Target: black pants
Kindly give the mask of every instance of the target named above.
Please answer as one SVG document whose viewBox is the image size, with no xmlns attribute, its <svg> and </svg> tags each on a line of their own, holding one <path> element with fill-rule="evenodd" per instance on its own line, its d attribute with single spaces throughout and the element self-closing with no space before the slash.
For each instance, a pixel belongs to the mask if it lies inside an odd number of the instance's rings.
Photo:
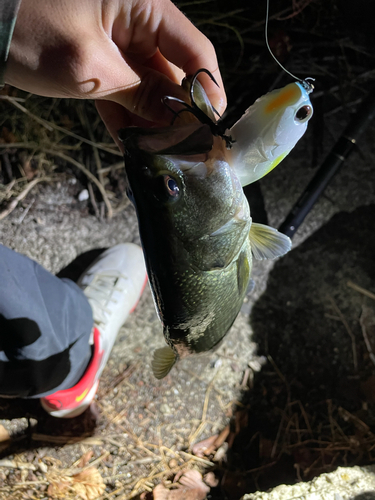
<svg viewBox="0 0 375 500">
<path fill-rule="evenodd" d="M 0 244 L 0 395 L 13 397 L 34 398 L 48 395 L 56 391 L 72 387 L 81 377 L 90 359 L 91 351 L 89 340 L 93 324 L 91 307 L 81 289 L 71 280 L 58 278 L 47 271 L 34 261 Z"/>
</svg>

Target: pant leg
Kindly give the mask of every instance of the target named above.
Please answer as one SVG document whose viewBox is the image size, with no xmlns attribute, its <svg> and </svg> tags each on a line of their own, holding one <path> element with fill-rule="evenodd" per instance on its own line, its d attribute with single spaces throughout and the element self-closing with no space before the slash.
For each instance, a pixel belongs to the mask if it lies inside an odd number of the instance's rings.
<svg viewBox="0 0 375 500">
<path fill-rule="evenodd" d="M 81 289 L 73 282 L 67 279 L 60 279 L 50 273 L 34 261 L 0 244 L 0 394 L 6 396 L 33 398 L 45 396 L 54 392 L 72 387 L 81 377 L 90 360 L 91 350 L 89 343 L 93 322 L 91 307 Z"/>
</svg>

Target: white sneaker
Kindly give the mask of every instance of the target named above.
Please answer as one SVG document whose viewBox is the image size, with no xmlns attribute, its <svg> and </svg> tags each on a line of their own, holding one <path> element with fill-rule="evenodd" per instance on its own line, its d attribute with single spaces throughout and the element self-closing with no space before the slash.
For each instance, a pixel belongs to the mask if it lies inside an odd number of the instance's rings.
<svg viewBox="0 0 375 500">
<path fill-rule="evenodd" d="M 41 399 L 41 404 L 47 412 L 56 417 L 70 418 L 79 415 L 85 411 L 95 396 L 99 382 L 99 378 L 107 362 L 119 330 L 135 307 L 138 302 L 147 281 L 147 276 L 142 249 L 137 245 L 130 243 L 116 245 L 102 253 L 98 258 L 83 274 L 78 280 L 78 284 L 83 290 L 93 310 L 94 325 L 92 341 L 94 348 L 91 360 L 82 378 L 74 387 L 54 393 Z"/>
</svg>

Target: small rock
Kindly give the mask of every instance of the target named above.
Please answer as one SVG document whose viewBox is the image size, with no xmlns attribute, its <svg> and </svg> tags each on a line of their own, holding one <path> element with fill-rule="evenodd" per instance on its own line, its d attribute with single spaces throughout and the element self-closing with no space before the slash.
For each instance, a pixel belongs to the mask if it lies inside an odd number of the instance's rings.
<svg viewBox="0 0 375 500">
<path fill-rule="evenodd" d="M 170 414 L 172 413 L 170 407 L 166 404 L 162 404 L 160 407 L 160 411 L 164 414 Z"/>
<path fill-rule="evenodd" d="M 220 367 L 222 364 L 223 363 L 221 358 L 219 358 L 215 360 L 214 361 L 212 364 L 212 368 L 216 369 Z"/>
<path fill-rule="evenodd" d="M 40 461 L 38 464 L 38 468 L 41 472 L 45 474 L 46 472 L 47 474 L 48 468 L 48 467 L 44 462 Z"/>
<path fill-rule="evenodd" d="M 78 196 L 78 200 L 81 201 L 81 202 L 89 199 L 89 193 L 87 189 L 85 189 L 81 191 Z"/>
</svg>

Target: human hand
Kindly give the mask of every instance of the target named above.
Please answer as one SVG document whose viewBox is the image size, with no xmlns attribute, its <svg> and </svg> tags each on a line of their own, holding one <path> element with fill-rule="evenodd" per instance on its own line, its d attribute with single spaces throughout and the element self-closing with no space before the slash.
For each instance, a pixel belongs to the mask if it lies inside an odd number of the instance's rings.
<svg viewBox="0 0 375 500">
<path fill-rule="evenodd" d="M 23 0 L 20 7 L 11 44 L 5 82 L 35 94 L 51 97 L 66 97 L 97 99 L 97 107 L 108 129 L 118 144 L 117 129 L 131 125 L 165 125 L 170 123 L 170 112 L 161 102 L 162 96 L 171 95 L 186 99 L 186 95 L 179 85 L 183 76 L 194 73 L 201 68 L 207 68 L 214 76 L 220 87 L 216 86 L 207 76 L 199 77 L 214 107 L 220 112 L 224 111 L 226 104 L 225 95 L 214 48 L 209 40 L 168 0 Z"/>
</svg>

